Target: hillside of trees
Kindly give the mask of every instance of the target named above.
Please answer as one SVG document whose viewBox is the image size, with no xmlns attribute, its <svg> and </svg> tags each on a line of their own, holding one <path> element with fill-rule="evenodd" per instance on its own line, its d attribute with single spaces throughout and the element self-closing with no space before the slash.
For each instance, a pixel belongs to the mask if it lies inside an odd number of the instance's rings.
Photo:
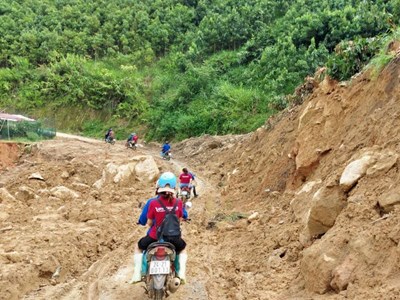
<svg viewBox="0 0 400 300">
<path fill-rule="evenodd" d="M 58 120 L 59 129 L 81 132 L 87 135 L 102 136 L 107 126 L 113 126 L 121 139 L 133 128 L 148 140 L 179 139 L 206 134 L 246 133 L 263 124 L 268 116 L 286 107 L 295 88 L 320 67 L 326 66 L 330 76 L 338 80 L 346 80 L 358 72 L 375 56 L 377 66 L 384 64 L 391 57 L 385 52 L 388 42 L 400 35 L 397 28 L 400 18 L 400 0 L 380 0 L 376 1 L 356 0 L 284 0 L 117 0 L 111 1 L 95 0 L 0 0 L 0 108 L 12 112 L 22 112 L 38 118 L 53 116 Z"/>
</svg>

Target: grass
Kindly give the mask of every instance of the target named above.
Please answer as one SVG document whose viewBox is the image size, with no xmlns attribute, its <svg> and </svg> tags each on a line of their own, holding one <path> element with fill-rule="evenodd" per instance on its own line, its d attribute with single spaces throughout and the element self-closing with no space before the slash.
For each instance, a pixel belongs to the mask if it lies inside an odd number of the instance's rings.
<svg viewBox="0 0 400 300">
<path fill-rule="evenodd" d="M 367 67 L 367 69 L 371 70 L 371 78 L 373 79 L 377 79 L 377 78 L 381 72 L 389 62 L 393 59 L 394 55 L 392 54 L 380 53 L 374 57 L 370 62 Z"/>
</svg>

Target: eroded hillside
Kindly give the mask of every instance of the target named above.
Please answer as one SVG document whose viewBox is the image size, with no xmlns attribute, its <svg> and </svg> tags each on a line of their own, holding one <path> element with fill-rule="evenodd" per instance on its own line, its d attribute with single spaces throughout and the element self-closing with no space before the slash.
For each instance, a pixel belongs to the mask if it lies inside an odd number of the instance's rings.
<svg viewBox="0 0 400 300">
<path fill-rule="evenodd" d="M 349 83 L 338 83 L 326 79 L 318 84 L 302 105 L 294 107 L 271 119 L 254 133 L 240 136 L 206 136 L 187 140 L 173 146 L 174 159 L 170 162 L 159 159 L 157 145 L 145 145 L 134 152 L 124 148 L 122 142 L 112 146 L 93 140 L 59 139 L 40 143 L 20 157 L 15 164 L 1 170 L 0 203 L 0 250 L 1 270 L 0 285 L 2 299 L 146 299 L 143 290 L 139 285 L 128 284 L 132 269 L 133 246 L 146 230 L 135 224 L 143 202 L 153 194 L 155 180 L 161 171 L 171 170 L 178 174 L 184 165 L 197 174 L 199 198 L 195 199 L 191 213 L 192 223 L 184 225 L 184 234 L 189 246 L 188 283 L 170 298 L 177 299 L 393 299 L 400 297 L 399 259 L 400 225 L 399 211 L 400 195 L 398 161 L 400 142 L 400 90 L 399 86 L 400 58 L 395 58 L 375 80 L 366 72 Z"/>
<path fill-rule="evenodd" d="M 216 138 L 201 145 L 205 151 L 197 151 L 199 143 L 197 139 L 190 140 L 181 145 L 178 150 L 184 152 L 190 163 L 200 165 L 199 170 L 206 173 L 222 193 L 221 207 L 226 215 L 260 213 L 249 226 L 244 220 L 233 223 L 224 222 L 220 229 L 224 233 L 218 241 L 220 253 L 234 247 L 236 253 L 248 253 L 240 258 L 228 259 L 222 268 L 225 282 L 240 282 L 237 286 L 232 286 L 220 294 L 244 293 L 246 299 L 266 299 L 301 298 L 307 295 L 321 294 L 323 298 L 382 299 L 394 299 L 399 297 L 399 253 L 400 229 L 398 212 L 400 203 L 398 162 L 399 150 L 400 111 L 399 84 L 400 59 L 396 58 L 385 68 L 377 79 L 372 79 L 368 73 L 361 75 L 350 83 L 335 83 L 327 78 L 319 84 L 312 95 L 299 107 L 295 107 L 268 121 L 264 127 L 242 138 L 238 144 L 226 143 L 224 139 Z"/>
</svg>

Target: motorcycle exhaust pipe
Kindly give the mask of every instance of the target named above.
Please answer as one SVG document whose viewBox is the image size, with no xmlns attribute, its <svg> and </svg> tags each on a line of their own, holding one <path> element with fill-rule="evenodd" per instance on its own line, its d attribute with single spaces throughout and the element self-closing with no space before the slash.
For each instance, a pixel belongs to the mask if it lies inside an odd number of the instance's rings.
<svg viewBox="0 0 400 300">
<path fill-rule="evenodd" d="M 180 279 L 176 277 L 172 279 L 169 285 L 169 290 L 172 292 L 170 293 L 174 293 L 176 292 L 180 285 Z"/>
</svg>

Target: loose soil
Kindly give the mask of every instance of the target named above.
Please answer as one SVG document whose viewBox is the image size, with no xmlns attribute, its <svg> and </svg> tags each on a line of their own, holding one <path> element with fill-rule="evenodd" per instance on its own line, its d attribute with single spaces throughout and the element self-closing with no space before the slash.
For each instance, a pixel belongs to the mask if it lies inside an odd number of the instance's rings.
<svg viewBox="0 0 400 300">
<path fill-rule="evenodd" d="M 170 299 L 398 299 L 400 295 L 400 222 L 398 202 L 394 201 L 393 209 L 385 214 L 377 203 L 385 193 L 398 189 L 400 176 L 397 155 L 400 151 L 400 61 L 395 58 L 376 79 L 365 73 L 346 83 L 339 83 L 326 79 L 318 84 L 303 104 L 293 107 L 268 120 L 264 126 L 251 134 L 226 136 L 206 136 L 186 140 L 172 146 L 174 158 L 168 162 L 159 158 L 159 144 L 146 144 L 134 151 L 125 148 L 121 141 L 112 146 L 96 140 L 61 136 L 54 140 L 41 142 L 23 153 L 18 145 L 0 143 L 0 186 L 3 190 L 0 203 L 0 299 L 147 299 L 142 284 L 132 285 L 128 283 L 133 270 L 133 247 L 146 230 L 136 224 L 143 203 L 154 194 L 154 183 L 134 176 L 122 184 L 109 180 L 99 190 L 92 185 L 101 178 L 107 164 L 126 165 L 139 156 L 148 155 L 153 157 L 160 171 L 172 171 L 178 175 L 183 166 L 197 174 L 197 189 L 200 196 L 194 200 L 190 216 L 192 221 L 183 225 L 184 237 L 188 245 L 188 281 Z M 348 164 L 369 152 L 383 154 L 375 162 L 378 167 L 363 174 L 352 188 L 343 192 L 344 202 L 333 223 L 321 234 L 307 237 L 304 233 L 309 223 L 297 214 L 302 207 L 309 213 L 315 194 L 313 188 L 340 188 L 340 177 Z M 56 186 L 64 186 L 80 194 L 75 198 L 59 198 L 50 192 Z M 311 195 L 299 200 L 301 194 Z M 390 152 L 390 159 L 383 155 Z"/>
</svg>

